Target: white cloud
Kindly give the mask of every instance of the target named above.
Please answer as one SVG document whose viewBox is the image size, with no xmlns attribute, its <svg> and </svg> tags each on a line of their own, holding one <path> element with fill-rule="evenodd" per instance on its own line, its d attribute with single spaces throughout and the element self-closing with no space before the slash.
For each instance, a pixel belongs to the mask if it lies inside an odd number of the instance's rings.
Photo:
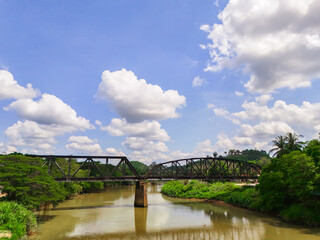
<svg viewBox="0 0 320 240">
<path fill-rule="evenodd" d="M 304 132 L 317 131 L 317 127 L 320 121 L 320 103 L 312 103 L 305 101 L 299 106 L 294 104 L 288 104 L 282 100 L 278 100 L 274 102 L 273 106 L 269 107 L 261 102 L 244 102 L 242 106 L 245 110 L 231 114 L 236 118 L 241 121 L 253 121 L 257 123 L 262 121 L 267 122 L 283 122 L 287 124 L 296 131 L 300 132 Z"/>
<path fill-rule="evenodd" d="M 177 90 L 170 90 L 164 91 L 157 85 L 148 84 L 143 78 L 139 80 L 132 71 L 127 71 L 125 68 L 120 71 L 111 72 L 107 70 L 102 73 L 102 81 L 98 87 L 97 96 L 100 98 L 108 100 L 111 105 L 116 111 L 121 116 L 131 123 L 134 122 L 140 122 L 146 120 L 158 120 L 178 117 L 177 108 L 180 108 L 186 105 L 186 100 L 184 96 L 178 94 Z"/>
<path fill-rule="evenodd" d="M 98 144 L 96 139 L 90 139 L 89 137 L 85 136 L 70 136 L 68 140 L 69 144 L 66 145 L 66 148 L 72 150 L 74 150 L 81 153 L 88 154 L 98 155 L 102 155 L 103 153 L 99 144 Z"/>
<path fill-rule="evenodd" d="M 230 113 L 225 109 L 220 108 L 217 108 L 213 109 L 214 113 L 218 116 L 226 116 Z"/>
<path fill-rule="evenodd" d="M 217 149 L 216 147 L 212 145 L 210 139 L 207 139 L 201 142 L 198 142 L 194 150 L 193 155 L 193 156 L 200 157 L 204 157 L 208 155 L 211 156 L 213 156 L 213 151 L 214 153 Z"/>
<path fill-rule="evenodd" d="M 2 141 L 0 144 L 0 154 L 9 154 L 15 152 L 17 152 L 17 148 L 16 148 L 13 146 L 4 144 Z"/>
<path fill-rule="evenodd" d="M 192 84 L 192 86 L 195 87 L 199 87 L 208 83 L 203 79 L 198 76 L 197 76 L 193 79 Z"/>
<path fill-rule="evenodd" d="M 95 120 L 95 124 L 99 126 L 102 126 L 102 122 L 98 120 Z"/>
<path fill-rule="evenodd" d="M 167 133 L 164 129 L 161 129 L 161 125 L 159 122 L 155 121 L 145 121 L 138 123 L 129 123 L 124 119 L 112 119 L 110 125 L 103 127 L 102 125 L 101 130 L 109 131 L 108 132 L 109 134 L 113 136 L 120 136 L 127 135 L 135 137 L 142 137 L 146 139 L 153 140 L 169 141 L 171 139 L 170 138 Z"/>
<path fill-rule="evenodd" d="M 125 141 L 122 143 L 129 149 L 139 151 L 143 150 L 145 151 L 146 150 L 154 152 L 168 152 L 169 150 L 165 143 L 160 141 L 150 141 L 140 137 L 127 137 Z"/>
<path fill-rule="evenodd" d="M 244 67 L 244 71 L 250 74 L 250 79 L 245 85 L 249 91 L 261 93 L 271 92 L 277 89 L 286 87 L 291 89 L 310 86 L 313 79 L 320 77 L 319 61 L 320 61 L 320 39 L 319 35 L 320 29 L 320 20 L 318 12 L 320 11 L 320 2 L 315 0 L 262 0 L 258 1 L 254 0 L 241 1 L 235 0 L 230 0 L 228 4 L 225 8 L 218 16 L 222 23 L 220 24 L 215 24 L 211 27 L 208 25 L 203 25 L 200 29 L 209 33 L 208 37 L 212 42 L 206 45 L 210 52 L 211 62 L 206 68 L 205 71 L 218 71 L 225 68 Z"/>
<path fill-rule="evenodd" d="M 202 44 L 200 44 L 199 47 L 204 50 L 206 49 L 206 45 Z"/>
<path fill-rule="evenodd" d="M 210 109 L 215 107 L 215 105 L 210 103 L 208 105 L 207 103 L 207 108 Z"/>
<path fill-rule="evenodd" d="M 23 122 L 19 121 L 5 130 L 5 133 L 9 139 L 9 144 L 15 147 L 22 147 L 22 146 L 30 148 L 30 150 L 39 150 L 45 153 L 52 153 L 54 148 L 53 146 L 56 142 L 55 137 L 61 134 L 58 128 L 42 125 L 40 125 L 35 122 L 27 120 Z"/>
<path fill-rule="evenodd" d="M 95 128 L 89 123 L 89 121 L 82 117 L 78 117 L 75 111 L 68 105 L 55 96 L 47 94 L 43 94 L 40 100 L 37 102 L 27 98 L 18 100 L 10 104 L 5 110 L 15 110 L 19 116 L 27 120 L 24 121 L 19 121 L 6 129 L 5 133 L 9 139 L 9 144 L 14 147 L 24 147 L 23 151 L 31 153 L 52 153 L 55 147 L 54 146 L 57 142 L 56 137 L 75 131 Z"/>
<path fill-rule="evenodd" d="M 218 139 L 217 143 L 216 144 L 217 147 L 222 150 L 234 149 L 235 148 L 235 144 L 233 142 L 228 136 L 228 135 L 224 133 L 221 133 L 217 135 Z"/>
<path fill-rule="evenodd" d="M 264 94 L 264 95 L 259 96 L 255 98 L 255 101 L 263 105 L 264 105 L 268 102 L 274 98 L 272 96 L 268 94 Z"/>
<path fill-rule="evenodd" d="M 90 144 L 95 143 L 98 141 L 95 139 L 90 139 L 89 137 L 85 136 L 71 136 L 68 138 L 68 142 L 73 142 L 81 144 Z"/>
<path fill-rule="evenodd" d="M 37 90 L 33 89 L 31 84 L 27 84 L 27 87 L 25 88 L 19 85 L 11 73 L 5 70 L 0 70 L 0 100 L 3 99 L 16 98 L 14 99 L 27 98 L 31 98 L 36 97 L 39 93 Z"/>
<path fill-rule="evenodd" d="M 69 129 L 74 130 L 79 130 L 92 129 L 95 127 L 90 124 L 89 120 L 86 119 L 77 115 L 76 111 L 69 106 L 60 99 L 53 95 L 52 95 L 46 93 L 41 96 L 40 100 L 36 101 L 26 98 L 18 100 L 12 103 L 8 106 L 4 108 L 6 111 L 11 110 L 15 110 L 19 117 L 42 124 L 47 125 L 52 125 L 52 124 L 64 126 Z"/>
<path fill-rule="evenodd" d="M 238 96 L 244 96 L 244 93 L 243 92 L 235 91 L 235 95 Z"/>
<path fill-rule="evenodd" d="M 120 150 L 118 150 L 114 148 L 106 148 L 105 153 L 107 154 L 105 155 L 112 156 L 125 156 L 125 154 Z"/>
<path fill-rule="evenodd" d="M 215 109 L 216 115 L 230 120 L 239 125 L 238 133 L 229 139 L 231 140 L 236 147 L 265 147 L 270 148 L 271 140 L 278 135 L 283 135 L 289 132 L 293 132 L 304 135 L 308 139 L 316 137 L 320 129 L 320 103 L 312 103 L 305 101 L 300 105 L 288 104 L 284 101 L 280 100 L 275 101 L 270 107 L 266 104 L 273 99 L 270 95 L 261 95 L 263 96 L 256 97 L 254 101 L 249 102 L 245 101 L 242 105 L 243 110 L 238 112 L 230 113 L 223 110 Z"/>
</svg>

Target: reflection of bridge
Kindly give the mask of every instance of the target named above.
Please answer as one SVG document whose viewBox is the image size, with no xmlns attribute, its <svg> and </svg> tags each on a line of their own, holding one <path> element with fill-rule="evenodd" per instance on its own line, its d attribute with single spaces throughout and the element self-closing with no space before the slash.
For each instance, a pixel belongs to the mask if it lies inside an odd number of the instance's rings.
<svg viewBox="0 0 320 240">
<path fill-rule="evenodd" d="M 125 156 L 87 156 L 53 155 L 33 155 L 44 159 L 44 165 L 48 166 L 48 171 L 57 181 L 64 182 L 91 181 L 138 181 L 135 194 L 139 193 L 143 196 L 135 199 L 144 199 L 143 205 L 146 206 L 146 189 L 143 180 L 167 180 L 188 179 L 211 180 L 224 180 L 247 179 L 257 179 L 260 173 L 261 167 L 257 165 L 243 161 L 231 159 L 206 157 L 207 158 L 194 158 L 182 159 L 161 163 L 154 166 L 147 172 L 141 176 Z"/>
</svg>

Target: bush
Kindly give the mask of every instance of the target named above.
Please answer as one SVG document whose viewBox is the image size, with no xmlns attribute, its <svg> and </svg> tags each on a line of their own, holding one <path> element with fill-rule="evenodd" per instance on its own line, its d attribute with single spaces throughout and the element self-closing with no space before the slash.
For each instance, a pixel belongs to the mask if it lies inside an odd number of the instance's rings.
<svg viewBox="0 0 320 240">
<path fill-rule="evenodd" d="M 183 191 L 183 189 L 184 185 L 181 182 L 177 181 L 169 181 L 162 187 L 161 192 L 162 193 L 168 196 L 173 197 L 179 197 Z"/>
<path fill-rule="evenodd" d="M 280 212 L 280 216 L 285 220 L 287 221 L 306 224 L 314 226 L 319 226 L 320 224 L 320 217 L 319 219 L 320 213 L 320 203 L 315 201 L 311 201 L 306 204 L 302 204 L 302 203 L 298 204 L 294 204 Z"/>
<path fill-rule="evenodd" d="M 28 233 L 35 231 L 37 225 L 35 216 L 31 211 L 26 209 L 26 208 L 19 204 L 14 202 L 0 202 L 0 229 L 3 230 L 7 230 L 11 231 L 12 235 L 12 239 L 18 239 Z"/>
</svg>

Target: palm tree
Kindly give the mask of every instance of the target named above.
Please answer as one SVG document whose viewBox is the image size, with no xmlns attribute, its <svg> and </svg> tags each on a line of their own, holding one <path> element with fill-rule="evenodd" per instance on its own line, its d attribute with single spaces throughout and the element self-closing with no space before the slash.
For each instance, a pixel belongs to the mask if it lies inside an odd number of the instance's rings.
<svg viewBox="0 0 320 240">
<path fill-rule="evenodd" d="M 299 141 L 299 137 L 303 137 L 302 135 L 298 135 L 295 133 L 287 133 L 285 137 L 286 139 L 286 148 L 288 152 L 296 151 L 300 151 L 301 150 L 303 146 L 303 142 Z"/>
<path fill-rule="evenodd" d="M 272 148 L 269 152 L 270 155 L 272 152 L 276 152 L 273 155 L 273 156 L 280 157 L 286 153 L 286 137 L 282 136 L 277 136 L 275 140 L 272 141 L 274 148 Z"/>
<path fill-rule="evenodd" d="M 276 137 L 276 139 L 272 141 L 274 148 L 272 148 L 269 152 L 269 154 L 273 152 L 275 152 L 273 155 L 273 156 L 280 157 L 285 154 L 289 153 L 293 151 L 301 151 L 301 150 L 303 146 L 303 142 L 299 141 L 299 137 L 303 137 L 302 135 L 298 135 L 295 133 L 289 133 L 289 132 L 285 135 Z"/>
</svg>

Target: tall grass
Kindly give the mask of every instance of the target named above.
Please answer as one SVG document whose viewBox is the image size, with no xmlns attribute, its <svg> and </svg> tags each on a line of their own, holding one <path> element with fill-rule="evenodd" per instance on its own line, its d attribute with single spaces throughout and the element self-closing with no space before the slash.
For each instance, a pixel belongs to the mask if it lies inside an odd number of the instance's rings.
<svg viewBox="0 0 320 240">
<path fill-rule="evenodd" d="M 13 240 L 18 239 L 30 232 L 35 231 L 37 224 L 35 215 L 31 211 L 26 209 L 26 208 L 19 204 L 14 202 L 9 202 L 3 201 L 5 202 L 0 202 L 0 230 L 9 230 L 12 234 L 11 240 L 12 239 Z"/>
</svg>

